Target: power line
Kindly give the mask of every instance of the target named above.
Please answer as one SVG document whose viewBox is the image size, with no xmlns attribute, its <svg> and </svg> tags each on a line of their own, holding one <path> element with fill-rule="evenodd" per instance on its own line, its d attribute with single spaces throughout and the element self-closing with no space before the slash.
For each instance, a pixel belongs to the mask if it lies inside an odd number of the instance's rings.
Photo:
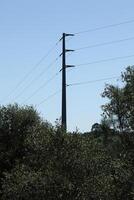
<svg viewBox="0 0 134 200">
<path fill-rule="evenodd" d="M 74 83 L 66 85 L 69 87 L 72 86 L 76 86 L 89 84 L 98 82 L 110 80 L 117 79 L 118 77 L 118 79 L 121 77 L 117 76 L 113 76 L 115 77 L 104 78 L 102 79 L 92 80 L 81 82 Z"/>
<path fill-rule="evenodd" d="M 92 65 L 93 64 L 97 64 L 105 62 L 113 61 L 118 60 L 130 58 L 134 57 L 134 55 L 130 55 L 126 56 L 114 57 L 112 57 L 114 58 L 104 59 L 96 61 L 93 61 L 88 63 L 76 64 L 76 67 L 83 66 Z"/>
<path fill-rule="evenodd" d="M 112 77 L 100 79 L 87 81 L 74 83 L 66 85 L 68 86 L 66 87 L 75 86 L 82 85 L 94 83 L 104 81 L 117 79 L 121 78 L 119 76 L 115 76 L 113 77 Z M 58 90 L 47 97 L 39 103 L 35 106 L 40 106 L 42 104 L 55 96 L 60 93 L 61 93 L 61 90 L 62 89 Z"/>
<path fill-rule="evenodd" d="M 42 104 L 55 96 L 61 92 L 61 90 L 57 90 L 56 92 L 48 96 L 48 97 L 43 100 L 38 104 L 35 106 L 40 106 Z"/>
<path fill-rule="evenodd" d="M 46 54 L 33 66 L 29 72 L 27 72 L 27 73 L 18 83 L 14 88 L 15 89 L 11 90 L 11 92 L 1 101 L 3 101 L 15 92 L 29 76 L 37 67 L 38 69 L 38 67 L 46 58 L 55 48 L 58 44 L 59 42 L 58 40 L 53 47 L 52 45 L 52 49 L 51 47 Z"/>
<path fill-rule="evenodd" d="M 76 35 L 82 34 L 90 32 L 93 32 L 101 30 L 110 28 L 120 26 L 122 25 L 134 23 L 134 19 L 126 21 L 124 21 L 119 23 L 111 24 L 104 26 L 98 27 L 91 29 L 86 30 L 74 33 Z"/>
<path fill-rule="evenodd" d="M 109 42 L 100 43 L 87 46 L 75 49 L 75 51 L 84 50 L 84 49 L 93 48 L 97 47 L 104 46 L 117 43 L 121 43 L 122 42 L 134 40 L 134 37 L 129 37 L 131 38 L 126 38 L 118 40 L 114 40 Z"/>
<path fill-rule="evenodd" d="M 50 68 L 50 67 L 54 65 L 59 58 L 59 56 L 55 59 L 54 59 L 52 63 L 49 63 L 51 64 L 47 66 L 44 70 L 40 72 L 40 74 L 35 77 L 28 85 L 24 88 L 23 89 L 15 98 L 15 99 L 20 97 L 30 86 L 42 76 L 43 76 L 45 72 L 47 72 Z"/>
<path fill-rule="evenodd" d="M 59 71 L 55 74 L 43 84 L 36 90 L 26 99 L 24 100 L 22 104 L 26 104 L 24 103 L 26 102 L 32 98 L 34 96 L 42 89 L 47 85 L 48 85 L 48 83 L 52 81 L 54 78 L 58 76 L 60 72 Z"/>
</svg>

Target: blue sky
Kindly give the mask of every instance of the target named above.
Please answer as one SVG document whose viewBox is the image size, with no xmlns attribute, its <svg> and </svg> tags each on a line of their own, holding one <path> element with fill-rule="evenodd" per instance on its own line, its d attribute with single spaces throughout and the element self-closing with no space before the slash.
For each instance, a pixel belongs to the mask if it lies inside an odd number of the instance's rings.
<svg viewBox="0 0 134 200">
<path fill-rule="evenodd" d="M 53 46 L 60 38 L 63 32 L 74 33 L 107 25 L 119 23 L 125 21 L 134 20 L 134 16 L 133 12 L 134 4 L 134 0 L 111 0 L 113 1 L 101 0 L 66 1 L 60 0 L 55 1 L 49 0 L 25 0 L 21 1 L 15 0 L 4 0 L 0 2 L 0 50 L 1 82 L 0 86 L 1 94 L 0 104 L 7 104 L 16 102 L 21 105 L 26 104 L 31 105 L 35 105 L 39 112 L 44 118 L 53 123 L 61 116 L 61 92 L 39 105 L 41 101 L 57 91 L 61 89 L 61 75 L 60 73 L 50 82 L 46 86 L 41 88 L 36 94 L 29 98 L 36 91 L 48 80 L 56 74 L 61 68 L 61 62 L 60 57 L 52 66 L 51 64 L 58 56 L 61 52 L 61 43 L 58 43 L 53 50 L 40 65 L 33 70 L 21 85 L 17 85 L 23 78 Z M 133 49 L 134 40 L 129 40 L 123 42 L 77 51 L 67 57 L 67 64 L 74 64 L 76 67 L 67 72 L 67 84 L 78 82 L 101 79 L 120 75 L 121 71 L 124 71 L 127 66 L 134 64 L 134 57 L 112 61 L 84 66 L 77 67 L 78 64 L 91 62 L 110 58 L 114 57 L 125 56 L 134 54 Z M 82 131 L 86 131 L 90 130 L 92 124 L 101 120 L 101 105 L 107 102 L 100 96 L 106 83 L 117 85 L 121 83 L 116 79 L 111 80 L 93 83 L 85 85 L 70 87 L 67 88 L 67 102 L 68 130 L 75 130 L 77 128 Z M 75 35 L 71 40 L 67 40 L 67 48 L 75 49 L 91 45 L 134 37 L 134 22 L 122 25 L 97 31 Z M 38 79 L 30 84 L 37 76 Z M 39 77 L 40 73 L 43 75 Z"/>
</svg>

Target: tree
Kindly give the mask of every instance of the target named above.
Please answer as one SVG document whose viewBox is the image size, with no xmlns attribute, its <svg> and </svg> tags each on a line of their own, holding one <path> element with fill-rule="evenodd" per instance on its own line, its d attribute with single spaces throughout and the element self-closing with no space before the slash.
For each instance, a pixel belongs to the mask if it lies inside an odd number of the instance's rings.
<svg viewBox="0 0 134 200">
<path fill-rule="evenodd" d="M 116 87 L 111 85 L 107 85 L 103 94 L 105 98 L 107 96 L 110 102 L 103 106 L 104 116 L 100 124 L 97 123 L 92 126 L 92 132 L 84 134 L 77 131 L 72 133 L 65 132 L 57 122 L 55 127 L 42 119 L 33 107 L 20 107 L 17 105 L 4 106 L 0 108 L 0 182 L 0 199 L 5 200 L 42 200 L 46 199 L 69 200 L 85 200 L 89 199 L 94 200 L 133 200 L 134 198 L 134 147 L 133 120 L 133 67 L 127 68 L 126 72 L 121 75 L 124 82 L 123 88 Z"/>
<path fill-rule="evenodd" d="M 102 95 L 102 97 L 110 99 L 109 100 L 109 102 L 102 106 L 103 112 L 103 116 L 109 120 L 111 121 L 111 125 L 116 131 L 123 132 L 129 132 L 134 130 L 134 106 L 134 67 L 132 66 L 133 67 L 128 67 L 126 70 L 126 72 L 122 73 L 122 80 L 124 84 L 124 86 L 120 88 L 117 86 L 110 85 L 106 85 L 106 86 Z"/>
<path fill-rule="evenodd" d="M 0 109 L 0 179 L 4 176 L 2 172 L 10 172 L 15 166 L 17 161 L 18 162 L 22 162 L 22 158 L 27 154 L 27 150 L 25 145 L 27 136 L 31 136 L 35 130 L 39 130 L 42 126 L 47 128 L 48 124 L 48 123 L 42 121 L 37 112 L 31 106 L 19 107 L 16 103 L 15 105 L 1 106 Z M 0 180 L 0 184 L 1 186 L 1 182 Z"/>
<path fill-rule="evenodd" d="M 122 79 L 125 84 L 124 91 L 124 92 L 126 99 L 126 103 L 127 113 L 128 123 L 131 128 L 131 130 L 134 130 L 134 66 L 129 67 L 131 66 L 129 66 L 123 74 L 122 72 Z"/>
<path fill-rule="evenodd" d="M 109 146 L 103 143 L 102 135 L 100 133 L 100 137 L 96 137 L 92 134 L 84 135 L 77 133 L 64 133 L 59 129 L 47 129 L 42 128 L 34 131 L 32 135 L 28 135 L 26 141 L 25 145 L 27 152 L 19 164 L 18 162 L 10 172 L 4 173 L 4 177 L 2 181 L 1 200 L 22 200 L 20 199 L 28 200 L 60 199 L 71 200 L 71 199 L 82 200 L 88 199 L 97 200 L 101 199 L 108 200 L 131 200 L 133 196 L 133 179 L 134 175 L 133 168 L 133 162 L 130 158 L 134 153 L 129 149 L 130 154 L 127 152 L 128 146 L 130 140 L 124 138 L 123 144 L 115 142 L 115 133 L 113 136 L 113 140 L 110 141 Z M 123 148 L 119 148 L 120 144 Z M 116 152 L 118 146 L 118 153 Z M 124 145 L 126 145 L 125 150 Z"/>
</svg>

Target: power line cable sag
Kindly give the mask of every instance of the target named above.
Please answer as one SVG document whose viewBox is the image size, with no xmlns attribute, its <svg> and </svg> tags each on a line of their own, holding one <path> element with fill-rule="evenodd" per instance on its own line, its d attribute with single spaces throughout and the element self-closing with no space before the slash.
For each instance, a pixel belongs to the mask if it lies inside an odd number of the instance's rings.
<svg viewBox="0 0 134 200">
<path fill-rule="evenodd" d="M 41 71 L 43 72 L 38 73 L 40 74 L 36 76 L 28 85 L 24 88 L 23 89 L 14 99 L 16 99 L 20 97 L 31 85 L 41 77 L 43 76 L 45 72 L 47 72 L 50 68 L 51 67 L 58 61 L 59 57 L 59 56 L 55 59 L 53 59 L 55 60 L 43 70 Z"/>
<path fill-rule="evenodd" d="M 103 46 L 110 45 L 111 44 L 122 43 L 122 42 L 134 40 L 134 37 L 130 37 L 128 38 L 121 39 L 119 40 L 115 40 L 107 42 L 95 44 L 83 47 L 75 49 L 75 51 L 84 50 L 85 49 L 98 47 Z"/>
<path fill-rule="evenodd" d="M 48 97 L 43 100 L 38 104 L 35 106 L 40 106 L 42 104 L 55 96 L 61 92 L 61 90 L 57 90 L 56 92 L 48 96 Z"/>
<path fill-rule="evenodd" d="M 106 25 L 104 26 L 98 27 L 91 29 L 89 29 L 82 31 L 74 33 L 76 35 L 82 34 L 90 32 L 93 32 L 101 30 L 115 27 L 123 25 L 128 24 L 134 23 L 134 19 L 130 20 L 129 20 L 118 23 Z"/>
<path fill-rule="evenodd" d="M 76 86 L 80 85 L 84 85 L 94 83 L 105 81 L 117 79 L 121 79 L 120 78 L 119 76 L 113 76 L 115 77 L 104 78 L 102 79 L 92 80 L 81 82 L 74 83 L 70 84 L 67 84 L 67 87 Z M 61 93 L 61 89 L 59 90 L 58 90 L 50 95 L 40 102 L 41 103 L 36 104 L 36 106 L 40 106 L 42 104 L 55 96 L 60 93 Z"/>
<path fill-rule="evenodd" d="M 67 87 L 74 86 L 84 85 L 98 82 L 106 81 L 111 80 L 118 79 L 121 77 L 117 76 L 113 76 L 115 77 L 104 78 L 102 79 L 92 80 L 81 82 L 72 83 L 67 85 Z"/>
<path fill-rule="evenodd" d="M 29 72 L 27 72 L 27 73 L 18 83 L 14 88 L 15 89 L 11 90 L 11 92 L 1 101 L 3 101 L 15 92 L 29 76 L 37 67 L 38 69 L 38 67 L 47 57 L 55 48 L 58 44 L 60 42 L 58 41 L 55 43 L 56 44 L 51 47 L 53 48 L 50 48 L 46 54 L 33 66 Z"/>
<path fill-rule="evenodd" d="M 122 56 L 116 57 L 105 59 L 94 61 L 86 63 L 78 64 L 74 65 L 77 67 L 82 66 L 86 66 L 94 64 L 104 63 L 107 62 L 112 61 L 125 59 L 134 57 L 134 53 L 133 55 Z"/>
<path fill-rule="evenodd" d="M 34 92 L 26 99 L 24 100 L 22 104 L 24 104 L 34 96 L 42 89 L 47 85 L 56 77 L 61 73 L 59 71 L 55 74 L 43 84 Z"/>
</svg>

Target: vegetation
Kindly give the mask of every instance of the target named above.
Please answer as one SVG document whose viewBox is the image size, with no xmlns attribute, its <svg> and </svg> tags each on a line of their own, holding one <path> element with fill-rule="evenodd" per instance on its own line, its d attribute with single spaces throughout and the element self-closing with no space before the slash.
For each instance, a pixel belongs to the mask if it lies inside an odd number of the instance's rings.
<svg viewBox="0 0 134 200">
<path fill-rule="evenodd" d="M 20 107 L 17 105 L 2 106 L 0 109 L 0 200 L 42 200 L 46 199 L 69 200 L 134 200 L 134 66 L 128 67 L 122 75 L 123 87 L 121 88 L 111 85 L 106 85 L 102 96 L 108 98 L 108 103 L 102 106 L 103 112 L 102 120 L 100 124 L 97 123 L 93 125 L 91 131 L 86 133 L 81 133 L 77 132 L 71 133 L 64 133 L 58 124 L 54 127 L 49 123 L 40 118 L 39 114 L 35 111 L 33 107 Z"/>
</svg>

